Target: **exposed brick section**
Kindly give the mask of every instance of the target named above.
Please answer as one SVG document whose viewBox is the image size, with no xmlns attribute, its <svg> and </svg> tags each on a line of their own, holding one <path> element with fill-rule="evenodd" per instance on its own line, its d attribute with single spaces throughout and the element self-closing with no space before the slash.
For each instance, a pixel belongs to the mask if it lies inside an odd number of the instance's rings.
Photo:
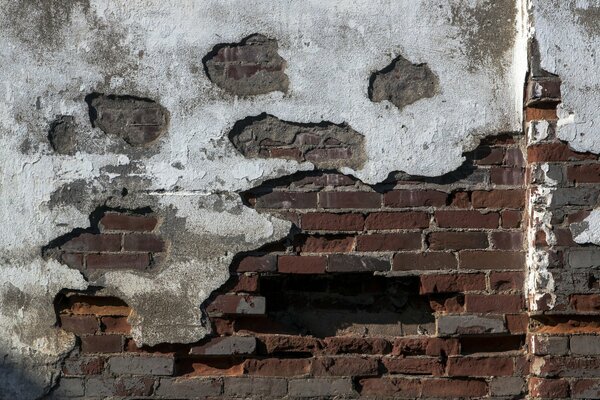
<svg viewBox="0 0 600 400">
<path fill-rule="evenodd" d="M 389 233 L 379 234 L 361 235 L 356 238 L 356 250 L 368 252 L 387 251 L 414 250 L 419 250 L 421 247 L 422 237 L 420 232 L 404 232 L 402 233 Z"/>
<path fill-rule="evenodd" d="M 368 215 L 365 222 L 365 228 L 369 230 L 406 229 L 410 229 L 427 228 L 429 225 L 429 215 L 424 212 L 381 212 L 377 213 L 373 213 Z"/>
<path fill-rule="evenodd" d="M 325 257 L 317 256 L 278 256 L 278 271 L 281 273 L 310 274 L 316 274 L 325 272 L 327 264 L 327 260 Z"/>
<path fill-rule="evenodd" d="M 87 353 L 112 353 L 119 352 L 123 351 L 123 336 L 119 335 L 99 335 L 94 336 L 81 336 L 81 346 L 82 352 Z"/>
<path fill-rule="evenodd" d="M 363 256 L 343 255 L 333 255 L 329 257 L 329 264 L 327 268 L 328 272 L 358 272 L 381 271 L 390 271 L 390 264 L 389 260 L 379 258 Z"/>
<path fill-rule="evenodd" d="M 468 231 L 454 232 L 449 232 L 433 232 L 428 235 L 427 239 L 430 249 L 435 250 L 450 250 L 473 249 L 484 249 L 488 247 L 488 235 L 484 232 L 472 232 Z"/>
<path fill-rule="evenodd" d="M 516 251 L 488 251 L 467 250 L 459 252 L 460 268 L 463 269 L 511 269 L 520 270 L 524 269 L 525 261 L 525 253 Z"/>
<path fill-rule="evenodd" d="M 514 208 L 518 209 L 523 207 L 525 204 L 525 192 L 521 190 L 494 190 L 492 191 L 474 191 L 471 196 L 473 207 L 478 208 Z"/>
<path fill-rule="evenodd" d="M 301 224 L 303 229 L 308 230 L 344 231 L 362 231 L 364 224 L 364 216 L 361 214 L 339 214 L 317 213 L 309 213 L 302 216 Z"/>
<path fill-rule="evenodd" d="M 156 217 L 150 216 L 144 216 L 113 213 L 108 213 L 100 219 L 100 228 L 106 231 L 140 231 L 144 232 L 153 231 L 157 225 L 158 221 Z"/>
<path fill-rule="evenodd" d="M 390 207 L 404 208 L 405 207 L 440 207 L 445 206 L 448 196 L 448 194 L 444 192 L 433 190 L 400 190 L 396 191 L 392 191 L 385 194 L 384 199 L 384 205 Z"/>
<path fill-rule="evenodd" d="M 444 228 L 484 228 L 493 229 L 498 227 L 499 221 L 499 214 L 495 212 L 488 212 L 488 213 L 476 211 L 436 211 L 435 218 L 439 227 Z"/>
<path fill-rule="evenodd" d="M 451 270 L 457 268 L 457 262 L 454 254 L 445 252 L 427 252 L 425 253 L 397 253 L 393 259 L 393 269 L 397 271 L 402 270 Z"/>
<path fill-rule="evenodd" d="M 328 208 L 341 209 L 350 208 L 354 209 L 359 208 L 381 208 L 381 196 L 379 193 L 371 192 L 357 192 L 351 191 L 349 192 L 323 192 L 319 193 L 319 205 L 323 208 Z"/>
<path fill-rule="evenodd" d="M 421 283 L 420 290 L 420 294 L 457 292 L 478 291 L 484 291 L 486 288 L 486 280 L 484 274 L 437 274 L 433 275 L 424 275 L 419 278 Z"/>
<path fill-rule="evenodd" d="M 206 71 L 210 80 L 214 83 L 232 94 L 244 96 L 264 94 L 273 91 L 287 92 L 289 81 L 284 71 L 286 67 L 286 62 L 278 53 L 278 44 L 276 40 L 260 34 L 255 34 L 243 39 L 240 43 L 216 46 L 203 60 Z"/>
</svg>

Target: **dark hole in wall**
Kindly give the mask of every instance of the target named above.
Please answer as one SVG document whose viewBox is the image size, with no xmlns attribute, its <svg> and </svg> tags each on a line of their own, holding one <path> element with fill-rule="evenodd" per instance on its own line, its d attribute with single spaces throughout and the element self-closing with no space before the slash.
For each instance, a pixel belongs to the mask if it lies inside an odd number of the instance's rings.
<svg viewBox="0 0 600 400">
<path fill-rule="evenodd" d="M 260 277 L 261 294 L 267 298 L 267 319 L 287 328 L 288 332 L 319 337 L 334 336 L 344 334 L 360 334 L 397 336 L 434 333 L 435 320 L 427 298 L 419 296 L 419 285 L 418 278 L 412 277 L 392 278 L 360 273 L 339 275 L 274 275 Z"/>
</svg>

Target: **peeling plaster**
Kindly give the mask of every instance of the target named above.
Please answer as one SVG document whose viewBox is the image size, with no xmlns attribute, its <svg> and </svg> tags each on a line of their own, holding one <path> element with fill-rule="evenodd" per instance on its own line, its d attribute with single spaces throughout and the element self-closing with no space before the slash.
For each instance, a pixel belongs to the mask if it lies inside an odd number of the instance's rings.
<svg viewBox="0 0 600 400">
<path fill-rule="evenodd" d="M 570 227 L 575 242 L 581 244 L 591 244 L 600 245 L 600 209 L 596 209 L 591 212 L 590 215 L 581 222 L 571 224 Z"/>
<path fill-rule="evenodd" d="M 497 19 L 491 2 L 481 1 L 393 0 L 329 1 L 232 1 L 226 5 L 216 0 L 190 2 L 143 0 L 137 2 L 81 1 L 0 1 L 0 135 L 2 139 L 0 194 L 0 284 L 2 295 L 37 304 L 22 308 L 23 318 L 14 318 L 11 301 L 0 303 L 0 332 L 6 366 L 19 365 L 31 374 L 29 386 L 23 377 L 10 378 L 26 393 L 15 392 L 18 398 L 33 398 L 49 389 L 58 361 L 73 345 L 73 338 L 55 327 L 52 299 L 62 288 L 85 289 L 88 284 L 78 272 L 41 257 L 41 248 L 55 238 L 74 229 L 88 226 L 90 213 L 103 204 L 113 207 L 150 207 L 174 223 L 163 225 L 167 238 L 181 238 L 180 247 L 171 249 L 170 262 L 156 273 L 111 272 L 92 279 L 90 284 L 103 286 L 135 308 L 131 321 L 136 342 L 151 344 L 168 341 L 189 342 L 202 338 L 210 329 L 202 322 L 201 303 L 228 278 L 228 267 L 234 254 L 282 238 L 288 231 L 290 224 L 244 207 L 238 194 L 265 180 L 313 168 L 312 164 L 276 159 L 247 159 L 234 149 L 226 136 L 237 120 L 263 113 L 299 123 L 347 123 L 366 138 L 366 162 L 360 170 L 342 169 L 368 183 L 380 182 L 397 169 L 414 175 L 437 176 L 460 167 L 464 151 L 474 148 L 482 136 L 520 130 L 522 85 L 524 77 L 525 49 L 519 9 L 508 0 Z M 202 58 L 218 44 L 236 42 L 256 32 L 278 39 L 279 53 L 288 62 L 289 90 L 243 99 L 232 96 L 210 82 L 202 70 Z M 167 131 L 148 148 L 135 148 L 91 126 L 85 97 L 93 92 L 149 98 L 165 107 L 171 115 Z M 419 100 L 400 110 L 385 102 L 375 103 L 368 99 L 369 76 L 401 54 L 412 63 L 426 63 L 439 79 L 440 92 L 433 97 Z M 56 154 L 47 139 L 48 126 L 60 115 L 72 115 L 76 144 L 73 154 Z M 489 39 L 509 44 L 488 55 Z"/>
<path fill-rule="evenodd" d="M 562 101 L 557 111 L 559 117 L 557 134 L 560 139 L 567 141 L 575 151 L 600 153 L 600 136 L 598 132 L 600 121 L 597 104 L 600 87 L 597 79 L 600 74 L 600 22 L 600 2 L 596 0 L 530 0 L 535 28 L 535 36 L 539 46 L 541 67 L 546 70 L 561 77 L 562 81 L 561 89 Z"/>
</svg>

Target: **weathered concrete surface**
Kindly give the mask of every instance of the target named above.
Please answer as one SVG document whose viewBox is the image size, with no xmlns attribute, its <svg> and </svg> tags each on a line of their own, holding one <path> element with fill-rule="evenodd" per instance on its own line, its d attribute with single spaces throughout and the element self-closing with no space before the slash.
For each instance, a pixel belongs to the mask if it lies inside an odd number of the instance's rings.
<svg viewBox="0 0 600 400">
<path fill-rule="evenodd" d="M 560 1 L 530 0 L 533 25 L 535 29 L 534 35 L 539 46 L 541 68 L 559 76 L 562 80 L 561 90 L 562 102 L 558 107 L 559 120 L 557 133 L 560 138 L 569 142 L 570 146 L 577 151 L 588 151 L 600 154 L 600 137 L 599 133 L 600 117 L 597 111 L 598 97 L 600 93 L 600 87 L 597 79 L 600 74 L 600 61 L 597 55 L 597 50 L 600 46 L 600 3 L 596 0 L 566 0 Z"/>
<path fill-rule="evenodd" d="M 0 195 L 0 286 L 7 299 L 0 304 L 0 335 L 5 358 L 31 376 L 9 377 L 5 382 L 27 392 L 14 395 L 19 398 L 34 398 L 49 388 L 58 358 L 73 345 L 63 332 L 54 328 L 53 298 L 62 288 L 83 289 L 88 284 L 77 271 L 41 257 L 41 248 L 57 237 L 89 225 L 89 214 L 104 204 L 117 208 L 150 207 L 165 218 L 163 237 L 180 240 L 165 268 L 152 273 L 110 272 L 91 282 L 122 298 L 136 310 L 130 320 L 137 343 L 188 342 L 200 339 L 209 329 L 203 322 L 200 304 L 228 278 L 228 264 L 235 254 L 281 238 L 288 232 L 289 224 L 244 208 L 237 194 L 266 180 L 313 166 L 288 160 L 244 158 L 225 137 L 236 121 L 265 112 L 286 121 L 346 123 L 365 137 L 366 159 L 360 170 L 343 169 L 370 183 L 381 181 L 396 169 L 417 175 L 440 175 L 461 165 L 463 151 L 474 147 L 481 136 L 520 129 L 521 92 L 525 63 L 523 40 L 517 35 L 520 22 L 516 2 L 509 0 L 498 2 L 455 0 L 445 5 L 434 1 L 361 0 L 356 2 L 234 1 L 226 4 L 216 0 L 190 2 L 147 0 L 135 2 L 1 0 L 0 7 L 0 135 L 2 139 Z M 278 40 L 278 53 L 287 62 L 288 90 L 241 99 L 218 90 L 202 70 L 202 58 L 220 43 L 236 43 L 255 32 Z M 154 100 L 171 114 L 167 130 L 148 146 L 136 147 L 91 125 L 86 97 L 94 93 Z M 439 80 L 439 93 L 399 109 L 383 102 L 374 104 L 368 97 L 369 76 L 400 55 L 415 64 L 426 63 Z M 72 116 L 76 140 L 74 154 L 54 152 L 47 137 L 49 126 L 60 115 Z M 14 299 L 37 307 L 19 307 L 24 315 L 14 318 Z"/>
</svg>

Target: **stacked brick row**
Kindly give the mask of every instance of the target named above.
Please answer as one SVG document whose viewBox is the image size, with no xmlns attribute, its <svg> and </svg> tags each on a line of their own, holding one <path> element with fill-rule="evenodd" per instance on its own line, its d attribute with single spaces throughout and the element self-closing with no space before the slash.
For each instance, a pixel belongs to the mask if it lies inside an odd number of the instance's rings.
<svg viewBox="0 0 600 400">
<path fill-rule="evenodd" d="M 600 364 L 600 326 L 597 316 L 600 309 L 600 287 L 597 283 L 600 276 L 597 269 L 600 265 L 600 247 L 588 244 L 583 245 L 575 242 L 573 228 L 598 206 L 600 197 L 600 158 L 594 154 L 577 152 L 556 137 L 556 106 L 560 100 L 560 82 L 557 76 L 532 76 L 527 89 L 528 98 L 527 121 L 528 141 L 527 156 L 529 169 L 531 222 L 530 228 L 531 268 L 531 292 L 529 298 L 532 322 L 529 338 L 531 358 L 531 377 L 529 383 L 529 393 L 532 398 L 600 398 L 600 377 L 597 371 Z"/>
<path fill-rule="evenodd" d="M 466 155 L 465 165 L 457 172 L 438 178 L 400 176 L 373 188 L 343 175 L 328 173 L 305 173 L 267 184 L 245 194 L 247 202 L 261 212 L 276 214 L 293 222 L 300 230 L 287 240 L 241 258 L 232 265 L 232 278 L 204 307 L 215 333 L 200 343 L 137 348 L 125 321 L 131 310 L 117 299 L 78 293 L 67 293 L 59 306 L 60 327 L 77 334 L 79 346 L 66 360 L 54 398 L 102 398 L 107 396 L 145 398 L 300 398 L 304 397 L 381 398 L 514 398 L 526 393 L 529 367 L 525 349 L 528 318 L 525 310 L 524 281 L 523 218 L 525 198 L 524 166 L 520 137 L 502 136 L 484 141 L 478 149 Z M 97 237 L 109 234 L 102 222 Z M 113 218 L 131 217 L 114 213 Z M 122 236 L 133 234 L 131 227 Z"/>
</svg>

